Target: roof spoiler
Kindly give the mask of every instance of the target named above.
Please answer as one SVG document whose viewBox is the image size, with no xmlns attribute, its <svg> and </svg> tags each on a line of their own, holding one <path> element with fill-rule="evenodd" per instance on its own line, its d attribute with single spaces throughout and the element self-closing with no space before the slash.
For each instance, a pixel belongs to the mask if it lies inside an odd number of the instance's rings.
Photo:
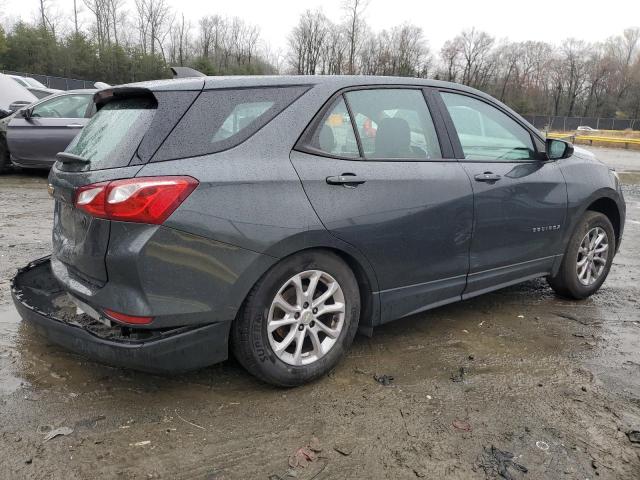
<svg viewBox="0 0 640 480">
<path fill-rule="evenodd" d="M 96 92 L 93 97 L 95 103 L 98 109 L 99 109 L 107 103 L 115 99 L 129 98 L 134 97 L 147 97 L 155 99 L 154 95 L 149 89 L 141 87 L 134 87 L 124 86 L 122 87 L 116 86 Z"/>
<path fill-rule="evenodd" d="M 170 67 L 171 72 L 172 71 L 174 79 L 185 78 L 202 77 L 207 76 L 201 72 L 191 68 L 187 67 L 182 67 L 176 66 L 174 67 Z"/>
</svg>

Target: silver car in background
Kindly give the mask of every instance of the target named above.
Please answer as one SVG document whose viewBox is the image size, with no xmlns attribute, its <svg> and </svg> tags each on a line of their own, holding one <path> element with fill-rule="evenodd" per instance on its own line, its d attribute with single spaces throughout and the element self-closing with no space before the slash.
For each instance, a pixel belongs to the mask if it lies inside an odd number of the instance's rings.
<svg viewBox="0 0 640 480">
<path fill-rule="evenodd" d="M 11 164 L 25 168 L 50 168 L 55 161 L 57 153 L 65 150 L 69 144 L 96 111 L 92 99 L 96 90 L 92 89 L 78 90 L 64 91 L 41 100 L 15 113 L 10 117 L 0 121 L 0 143 L 6 140 L 5 148 L 7 152 L 2 159 L 2 150 L 0 146 L 0 172 L 9 168 Z"/>
</svg>

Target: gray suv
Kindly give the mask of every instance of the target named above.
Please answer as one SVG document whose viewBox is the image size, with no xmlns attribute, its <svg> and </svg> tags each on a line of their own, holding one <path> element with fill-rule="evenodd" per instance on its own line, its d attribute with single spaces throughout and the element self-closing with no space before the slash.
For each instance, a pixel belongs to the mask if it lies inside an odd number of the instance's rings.
<svg viewBox="0 0 640 480">
<path fill-rule="evenodd" d="M 54 342 L 105 362 L 153 372 L 178 372 L 226 360 L 230 349 L 246 369 L 264 381 L 283 386 L 301 385 L 328 372 L 345 353 L 358 330 L 366 334 L 386 322 L 538 277 L 546 277 L 554 291 L 567 298 L 582 299 L 596 292 L 606 278 L 623 235 L 625 205 L 616 174 L 589 154 L 562 141 L 547 139 L 512 110 L 483 93 L 455 84 L 410 78 L 336 77 L 261 77 L 199 78 L 132 84 L 99 91 L 94 98 L 98 112 L 59 158 L 50 173 L 50 192 L 55 199 L 53 254 L 21 269 L 11 285 L 18 311 Z"/>
</svg>

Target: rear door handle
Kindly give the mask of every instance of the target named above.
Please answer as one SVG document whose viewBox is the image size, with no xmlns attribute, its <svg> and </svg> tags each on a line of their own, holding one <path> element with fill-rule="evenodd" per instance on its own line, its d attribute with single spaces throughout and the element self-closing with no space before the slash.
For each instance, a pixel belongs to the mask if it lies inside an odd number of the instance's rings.
<svg viewBox="0 0 640 480">
<path fill-rule="evenodd" d="M 355 186 L 365 183 L 367 181 L 361 177 L 351 173 L 344 173 L 339 176 L 330 176 L 326 178 L 327 184 L 332 185 Z"/>
<path fill-rule="evenodd" d="M 66 127 L 69 128 L 81 128 L 84 126 L 81 124 L 71 123 L 73 124 L 67 124 Z"/>
<path fill-rule="evenodd" d="M 474 175 L 474 179 L 479 182 L 495 182 L 501 179 L 501 175 L 492 173 L 493 172 L 483 172 L 485 173 Z"/>
</svg>

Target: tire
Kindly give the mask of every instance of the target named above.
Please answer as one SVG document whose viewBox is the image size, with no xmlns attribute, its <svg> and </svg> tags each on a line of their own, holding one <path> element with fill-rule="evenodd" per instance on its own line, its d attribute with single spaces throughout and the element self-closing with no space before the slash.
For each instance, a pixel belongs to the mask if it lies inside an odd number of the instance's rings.
<svg viewBox="0 0 640 480">
<path fill-rule="evenodd" d="M 5 136 L 0 136 L 0 175 L 8 172 L 12 169 L 12 165 L 10 160 L 8 147 Z"/>
<path fill-rule="evenodd" d="M 283 387 L 293 387 L 312 381 L 328 373 L 339 361 L 351 344 L 357 330 L 360 312 L 360 296 L 358 284 L 352 270 L 336 255 L 327 251 L 310 250 L 295 254 L 283 260 L 270 269 L 251 290 L 232 327 L 231 338 L 233 353 L 238 360 L 251 374 L 268 383 Z M 305 293 L 309 295 L 311 282 L 316 276 L 318 285 L 308 308 L 304 308 Z M 322 303 L 318 303 L 333 285 L 332 280 L 337 282 L 338 288 Z M 301 350 L 298 355 L 298 339 L 304 334 Z M 295 278 L 299 278 L 301 287 L 297 290 Z M 275 302 L 277 293 L 285 302 Z M 288 348 L 275 352 L 286 344 L 289 340 Z M 275 329 L 278 322 L 287 324 Z M 320 314 L 325 309 L 334 312 Z M 340 303 L 343 307 L 340 313 Z"/>
<path fill-rule="evenodd" d="M 548 277 L 548 282 L 555 292 L 560 296 L 572 299 L 584 299 L 595 293 L 601 286 L 609 273 L 615 252 L 616 239 L 614 230 L 610 221 L 604 214 L 593 211 L 587 211 L 578 224 L 568 243 L 560 268 L 556 275 Z M 586 284 L 584 274 L 581 281 L 579 277 L 583 267 L 589 269 L 589 256 L 584 253 L 583 243 L 587 234 L 591 234 L 591 239 L 600 236 L 592 232 L 605 232 L 606 237 L 599 247 L 601 249 L 605 241 L 607 242 L 606 259 L 602 259 L 601 253 L 595 253 L 601 259 L 593 262 L 598 273 L 597 278 L 592 274 L 593 270 L 586 273 L 592 283 Z M 586 267 L 583 261 L 581 268 L 577 264 L 586 258 Z"/>
</svg>

